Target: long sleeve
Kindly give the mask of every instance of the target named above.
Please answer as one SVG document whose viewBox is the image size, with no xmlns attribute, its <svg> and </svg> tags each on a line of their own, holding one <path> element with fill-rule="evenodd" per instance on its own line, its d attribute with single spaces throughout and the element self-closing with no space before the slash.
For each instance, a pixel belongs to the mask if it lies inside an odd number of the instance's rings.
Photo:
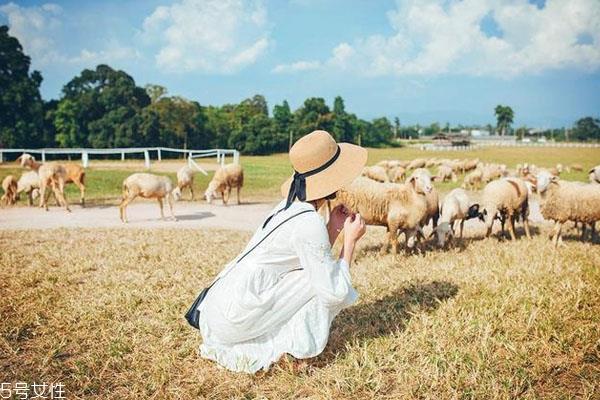
<svg viewBox="0 0 600 400">
<path fill-rule="evenodd" d="M 298 227 L 294 234 L 293 242 L 299 258 L 301 267 L 308 272 L 310 284 L 321 301 L 326 305 L 344 307 L 351 305 L 357 300 L 358 294 L 352 286 L 348 263 L 344 259 L 336 260 L 331 256 L 331 248 L 326 227 L 321 217 L 316 214 L 310 214 Z"/>
</svg>

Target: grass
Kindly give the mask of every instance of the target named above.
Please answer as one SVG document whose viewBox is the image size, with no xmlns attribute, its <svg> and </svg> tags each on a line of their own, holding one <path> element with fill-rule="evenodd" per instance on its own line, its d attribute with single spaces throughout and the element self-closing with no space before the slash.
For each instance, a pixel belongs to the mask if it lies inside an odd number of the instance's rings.
<svg viewBox="0 0 600 400">
<path fill-rule="evenodd" d="M 587 181 L 587 170 L 600 163 L 600 149 L 590 148 L 499 148 L 481 149 L 474 151 L 456 151 L 434 152 L 405 147 L 407 148 L 369 149 L 369 165 L 384 159 L 411 159 L 423 157 L 452 158 L 473 158 L 477 157 L 486 162 L 504 163 L 513 169 L 517 163 L 529 162 L 540 166 L 549 167 L 561 163 L 566 166 L 577 162 L 584 167 L 583 172 L 573 171 L 561 174 L 563 179 L 572 180 Z M 270 156 L 245 156 L 241 159 L 245 173 L 245 184 L 242 194 L 245 198 L 254 201 L 272 200 L 280 196 L 279 187 L 292 173 L 287 154 L 277 154 Z M 121 183 L 130 173 L 144 171 L 143 161 L 127 162 L 127 168 L 119 161 L 102 162 L 102 167 L 95 167 L 93 160 L 86 172 L 86 198 L 90 204 L 117 204 L 121 197 Z M 151 172 L 167 175 L 174 181 L 177 168 L 183 164 L 183 160 L 166 160 L 161 163 L 153 162 Z M 203 194 L 213 173 L 211 171 L 208 176 L 196 174 L 194 189 L 199 198 Z M 6 163 L 0 166 L 0 180 L 10 173 L 18 177 L 23 171 L 14 164 Z M 72 202 L 78 201 L 79 193 L 75 185 L 67 185 L 67 198 Z M 456 187 L 462 182 L 462 175 L 457 183 L 446 182 L 439 185 L 439 189 L 443 192 Z M 21 204 L 25 204 L 25 196 L 22 196 Z M 173 172 L 164 172 L 165 168 Z"/>
<path fill-rule="evenodd" d="M 285 357 L 268 372 L 252 376 L 230 373 L 197 356 L 200 336 L 185 323 L 183 314 L 199 290 L 243 247 L 250 233 L 215 230 L 78 230 L 0 231 L 0 314 L 0 373 L 3 382 L 64 382 L 68 398 L 102 399 L 255 398 L 283 399 L 304 398 L 363 399 L 367 398 L 478 399 L 551 399 L 600 398 L 600 247 L 574 240 L 572 231 L 565 237 L 566 245 L 554 252 L 546 238 L 546 229 L 532 239 L 506 243 L 495 238 L 479 240 L 480 231 L 469 231 L 466 240 L 448 251 L 430 249 L 422 255 L 379 255 L 379 246 L 385 235 L 384 229 L 370 228 L 365 239 L 361 240 L 352 270 L 353 282 L 361 296 L 357 304 L 343 311 L 334 321 L 328 346 L 320 356 L 299 363 Z"/>
</svg>

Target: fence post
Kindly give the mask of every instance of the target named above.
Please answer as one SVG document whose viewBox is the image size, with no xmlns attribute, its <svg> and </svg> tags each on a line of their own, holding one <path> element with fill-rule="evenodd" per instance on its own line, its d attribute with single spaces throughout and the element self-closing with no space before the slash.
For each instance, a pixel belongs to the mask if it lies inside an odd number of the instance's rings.
<svg viewBox="0 0 600 400">
<path fill-rule="evenodd" d="M 148 150 L 145 150 L 144 153 L 145 163 L 145 167 L 148 169 L 150 169 L 150 159 Z"/>
<path fill-rule="evenodd" d="M 121 152 L 121 161 L 124 161 L 125 159 L 125 152 Z"/>
<path fill-rule="evenodd" d="M 82 163 L 84 168 L 87 168 L 89 165 L 88 153 L 86 152 L 82 152 Z"/>
<path fill-rule="evenodd" d="M 41 155 L 42 162 L 45 162 L 46 161 L 45 152 L 46 151 L 42 150 Z"/>
<path fill-rule="evenodd" d="M 161 161 L 162 161 L 161 153 L 161 149 L 159 147 L 157 150 L 157 155 L 159 163 Z"/>
<path fill-rule="evenodd" d="M 239 151 L 235 150 L 234 151 L 234 164 L 239 164 Z"/>
<path fill-rule="evenodd" d="M 3 163 L 3 153 L 4 152 L 0 151 L 0 163 Z"/>
</svg>

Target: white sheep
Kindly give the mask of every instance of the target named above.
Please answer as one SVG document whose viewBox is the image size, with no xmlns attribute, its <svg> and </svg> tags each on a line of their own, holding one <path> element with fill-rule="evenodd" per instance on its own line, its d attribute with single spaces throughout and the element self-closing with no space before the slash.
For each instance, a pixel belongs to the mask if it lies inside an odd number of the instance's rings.
<svg viewBox="0 0 600 400">
<path fill-rule="evenodd" d="M 439 247 L 443 247 L 448 237 L 453 237 L 455 232 L 455 221 L 460 227 L 460 233 L 459 237 L 462 238 L 463 232 L 464 222 L 469 219 L 474 218 L 484 219 L 483 214 L 479 212 L 479 204 L 472 202 L 465 190 L 458 188 L 453 190 L 445 197 L 440 209 L 440 217 L 437 228 L 431 233 L 436 235 Z"/>
<path fill-rule="evenodd" d="M 598 165 L 590 169 L 588 177 L 591 184 L 592 183 L 600 184 L 600 165 Z"/>
<path fill-rule="evenodd" d="M 438 192 L 433 185 L 431 181 L 431 173 L 426 169 L 417 167 L 407 179 L 407 183 L 413 178 L 419 178 L 426 196 L 427 204 L 427 212 L 424 218 L 421 222 L 421 226 L 424 227 L 429 225 L 431 219 L 433 228 L 437 227 L 439 216 L 439 196 Z"/>
<path fill-rule="evenodd" d="M 173 200 L 179 200 L 178 196 L 174 191 L 173 185 L 170 179 L 165 176 L 160 176 L 148 173 L 134 173 L 128 177 L 123 181 L 122 188 L 123 192 L 122 196 L 122 200 L 119 206 L 120 217 L 123 222 L 128 222 L 126 214 L 126 208 L 136 197 L 149 198 L 156 198 L 160 207 L 161 218 L 164 219 L 163 204 L 163 199 L 166 198 L 169 205 L 171 215 L 173 220 L 176 220 L 173 210 Z"/>
<path fill-rule="evenodd" d="M 434 180 L 442 182 L 449 181 L 455 182 L 457 181 L 457 177 L 452 167 L 446 164 L 443 164 L 438 167 L 437 175 L 433 177 Z"/>
<path fill-rule="evenodd" d="M 465 175 L 463 183 L 462 188 L 469 189 L 478 189 L 483 181 L 483 169 L 479 167 L 469 172 Z"/>
<path fill-rule="evenodd" d="M 389 182 L 390 180 L 387 173 L 385 168 L 381 166 L 376 165 L 374 166 L 367 166 L 363 168 L 361 175 L 370 179 L 380 182 Z"/>
<path fill-rule="evenodd" d="M 226 206 L 230 195 L 231 189 L 236 188 L 237 190 L 237 204 L 240 205 L 240 191 L 244 182 L 244 174 L 241 165 L 237 164 L 230 164 L 218 169 L 209 184 L 205 194 L 206 201 L 210 204 L 213 198 L 220 194 L 224 205 Z"/>
<path fill-rule="evenodd" d="M 364 177 L 358 177 L 349 185 L 341 189 L 337 192 L 335 200 L 330 201 L 332 208 L 339 204 L 343 204 L 353 212 L 360 214 L 368 225 L 377 225 L 387 227 L 388 235 L 388 243 L 380 249 L 383 253 L 392 247 L 393 252 L 398 252 L 398 232 L 405 232 L 407 247 L 412 247 L 417 233 L 420 229 L 420 224 L 427 212 L 427 205 L 424 193 L 424 186 L 420 177 L 415 177 L 409 180 L 408 184 L 380 183 Z"/>
<path fill-rule="evenodd" d="M 24 152 L 18 159 L 20 162 L 22 167 L 27 167 L 34 171 L 36 171 L 39 177 L 40 195 L 40 202 L 39 207 L 48 211 L 48 203 L 47 201 L 50 194 L 49 188 L 52 190 L 59 204 L 65 207 L 66 211 L 71 212 L 64 194 L 64 189 L 67 179 L 67 169 L 62 164 L 54 163 L 40 163 L 36 162 L 34 157 Z"/>
<path fill-rule="evenodd" d="M 179 169 L 177 173 L 177 186 L 174 194 L 180 198 L 182 197 L 184 188 L 189 188 L 191 195 L 191 199 L 193 202 L 194 198 L 193 186 L 194 176 L 196 171 L 188 166 L 189 165 L 185 165 Z"/>
<path fill-rule="evenodd" d="M 390 182 L 396 183 L 400 183 L 404 181 L 406 176 L 406 169 L 400 166 L 398 166 L 392 168 L 388 170 L 388 175 Z"/>
<path fill-rule="evenodd" d="M 0 199 L 0 203 L 6 205 L 12 205 L 16 202 L 17 196 L 17 181 L 13 175 L 8 175 L 3 179 L 2 184 L 2 188 L 4 193 Z"/>
<path fill-rule="evenodd" d="M 33 206 L 33 200 L 40 196 L 40 181 L 38 173 L 35 171 L 29 171 L 22 174 L 17 183 L 17 197 L 21 192 L 25 192 L 28 198 L 28 202 L 29 206 Z"/>
<path fill-rule="evenodd" d="M 504 224 L 508 220 L 508 228 L 512 240 L 516 240 L 514 223 L 519 217 L 523 220 L 526 236 L 530 238 L 528 218 L 529 213 L 528 196 L 528 190 L 523 180 L 516 178 L 505 178 L 489 182 L 484 189 L 480 207 L 483 208 L 484 219 L 487 227 L 487 238 L 491 235 L 494 219 L 499 218 L 501 222 L 502 233 L 504 233 Z"/>
<path fill-rule="evenodd" d="M 592 228 L 592 241 L 595 234 L 595 222 L 600 220 L 600 185 L 594 184 L 587 184 L 579 182 L 569 182 L 563 181 L 546 171 L 540 171 L 537 176 L 537 190 L 541 197 L 540 211 L 545 219 L 550 219 L 556 222 L 551 237 L 553 244 L 556 246 L 561 239 L 561 235 L 562 225 L 567 221 L 579 222 L 583 224 L 590 224 Z M 582 231 L 582 239 L 585 239 L 585 227 Z"/>
<path fill-rule="evenodd" d="M 413 160 L 407 165 L 406 169 L 412 169 L 423 168 L 426 166 L 427 162 L 428 161 L 422 158 L 418 158 Z"/>
</svg>

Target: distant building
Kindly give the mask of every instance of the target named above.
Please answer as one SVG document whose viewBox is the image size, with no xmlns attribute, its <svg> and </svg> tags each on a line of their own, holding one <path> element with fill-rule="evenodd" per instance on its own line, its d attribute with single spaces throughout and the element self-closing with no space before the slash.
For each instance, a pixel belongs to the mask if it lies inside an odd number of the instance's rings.
<svg viewBox="0 0 600 400">
<path fill-rule="evenodd" d="M 471 129 L 470 134 L 473 137 L 477 137 L 490 136 L 490 131 L 489 131 L 485 129 Z"/>
</svg>

